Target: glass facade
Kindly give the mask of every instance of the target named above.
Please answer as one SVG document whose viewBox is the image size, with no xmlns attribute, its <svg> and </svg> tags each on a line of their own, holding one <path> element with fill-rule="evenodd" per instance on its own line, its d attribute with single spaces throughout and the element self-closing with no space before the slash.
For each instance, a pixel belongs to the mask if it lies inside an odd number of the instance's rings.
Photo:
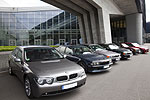
<svg viewBox="0 0 150 100">
<path fill-rule="evenodd" d="M 125 17 L 121 17 L 119 18 L 112 18 L 111 21 L 111 28 L 112 38 L 112 42 L 117 43 L 126 42 L 127 40 L 126 25 Z"/>
<path fill-rule="evenodd" d="M 0 12 L 0 46 L 9 46 L 32 45 L 52 45 L 69 43 L 72 44 L 78 44 L 78 40 L 80 36 L 79 26 L 78 24 L 77 17 L 69 13 L 62 10 L 52 10 L 48 11 L 44 11 L 18 12 Z"/>
</svg>

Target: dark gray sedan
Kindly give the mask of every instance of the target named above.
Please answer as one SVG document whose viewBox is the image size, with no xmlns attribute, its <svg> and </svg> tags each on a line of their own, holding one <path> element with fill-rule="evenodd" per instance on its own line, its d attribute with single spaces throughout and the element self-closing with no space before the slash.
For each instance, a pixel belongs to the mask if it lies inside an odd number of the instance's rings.
<svg viewBox="0 0 150 100">
<path fill-rule="evenodd" d="M 30 98 L 44 96 L 51 95 L 55 95 L 61 93 L 63 93 L 81 86 L 85 84 L 86 80 L 86 75 L 84 69 L 80 66 L 75 63 L 68 60 L 63 57 L 56 49 L 46 46 L 21 46 L 19 47 L 18 47 L 10 54 L 9 59 L 9 74 L 11 75 L 15 74 L 24 84 L 25 91 L 26 95 Z"/>
<path fill-rule="evenodd" d="M 91 51 L 88 47 L 81 45 L 68 45 L 66 46 L 60 46 L 56 49 L 58 50 L 63 54 L 65 54 L 67 59 L 69 59 L 71 61 L 75 62 L 80 65 L 84 68 L 85 72 L 90 72 L 94 73 L 108 71 L 111 69 L 111 65 L 112 65 L 111 59 L 107 58 L 106 56 L 101 54 L 97 54 Z"/>
</svg>

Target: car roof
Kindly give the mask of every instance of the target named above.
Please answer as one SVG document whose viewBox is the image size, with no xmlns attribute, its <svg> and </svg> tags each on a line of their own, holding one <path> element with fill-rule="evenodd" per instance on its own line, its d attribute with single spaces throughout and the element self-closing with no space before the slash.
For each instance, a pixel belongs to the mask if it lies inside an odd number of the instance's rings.
<svg viewBox="0 0 150 100">
<path fill-rule="evenodd" d="M 115 43 L 106 43 L 104 44 L 98 44 L 101 45 L 113 45 Z"/>
<path fill-rule="evenodd" d="M 98 44 L 84 44 L 87 45 L 100 45 Z"/>
<path fill-rule="evenodd" d="M 36 47 L 45 48 L 53 48 L 49 46 L 47 46 L 35 45 L 31 45 L 29 46 L 18 46 L 18 48 L 20 48 L 22 50 L 26 48 L 38 48 Z"/>
<path fill-rule="evenodd" d="M 64 45 L 67 47 L 87 47 L 84 45 Z"/>
</svg>

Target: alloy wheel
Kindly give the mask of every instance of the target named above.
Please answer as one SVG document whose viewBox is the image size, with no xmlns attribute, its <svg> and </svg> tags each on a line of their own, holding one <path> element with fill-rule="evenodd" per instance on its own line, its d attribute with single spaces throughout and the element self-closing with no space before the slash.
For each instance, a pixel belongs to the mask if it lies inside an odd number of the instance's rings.
<svg viewBox="0 0 150 100">
<path fill-rule="evenodd" d="M 25 85 L 24 83 L 25 87 L 25 91 L 27 96 L 29 97 L 31 94 L 31 89 L 30 82 L 28 78 L 25 79 Z"/>
</svg>

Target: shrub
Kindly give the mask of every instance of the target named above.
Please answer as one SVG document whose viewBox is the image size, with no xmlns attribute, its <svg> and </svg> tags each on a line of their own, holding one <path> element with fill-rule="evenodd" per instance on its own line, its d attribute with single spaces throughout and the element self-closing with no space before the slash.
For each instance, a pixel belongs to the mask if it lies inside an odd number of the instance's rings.
<svg viewBox="0 0 150 100">
<path fill-rule="evenodd" d="M 53 47 L 56 48 L 60 46 L 56 45 L 50 45 L 50 47 Z"/>
<path fill-rule="evenodd" d="M 11 51 L 15 49 L 17 47 L 15 46 L 0 46 L 0 51 Z"/>
<path fill-rule="evenodd" d="M 17 46 L 0 46 L 0 51 L 10 51 L 14 50 Z M 50 47 L 53 47 L 56 48 L 60 46 L 56 45 L 50 45 Z"/>
</svg>

